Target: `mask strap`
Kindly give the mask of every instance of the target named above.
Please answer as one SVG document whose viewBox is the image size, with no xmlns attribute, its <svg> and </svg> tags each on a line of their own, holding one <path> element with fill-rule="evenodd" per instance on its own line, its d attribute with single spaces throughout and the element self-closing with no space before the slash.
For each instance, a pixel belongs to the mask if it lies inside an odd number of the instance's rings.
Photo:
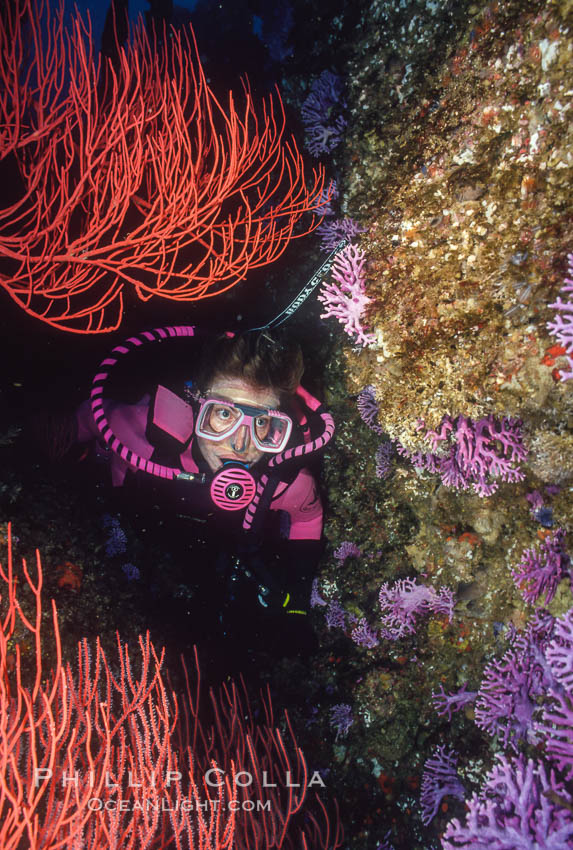
<svg viewBox="0 0 573 850">
<path fill-rule="evenodd" d="M 317 399 L 301 385 L 299 385 L 295 392 L 304 402 L 311 411 L 316 412 L 321 405 L 321 402 Z"/>
<path fill-rule="evenodd" d="M 342 239 L 328 256 L 324 262 L 305 285 L 291 303 L 280 313 L 273 319 L 263 326 L 248 329 L 242 333 L 248 333 L 276 328 L 293 315 L 296 311 L 308 298 L 323 280 L 330 270 L 334 262 L 336 255 L 348 245 L 348 240 Z"/>
</svg>

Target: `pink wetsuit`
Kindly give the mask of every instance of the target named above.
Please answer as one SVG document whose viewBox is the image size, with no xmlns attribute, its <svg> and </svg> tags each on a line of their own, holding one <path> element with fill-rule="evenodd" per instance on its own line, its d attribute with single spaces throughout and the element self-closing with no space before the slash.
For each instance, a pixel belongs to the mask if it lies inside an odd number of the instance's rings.
<svg viewBox="0 0 573 850">
<path fill-rule="evenodd" d="M 302 468 L 291 483 L 280 482 L 270 504 L 270 510 L 287 512 L 290 521 L 287 534 L 288 540 L 319 540 L 322 532 L 323 511 L 315 480 L 308 469 Z M 127 404 L 116 402 L 104 402 L 105 412 L 112 430 L 122 442 L 143 458 L 151 459 L 155 449 L 146 437 L 151 397 L 148 393 L 135 404 Z M 76 415 L 79 442 L 99 441 L 101 436 L 94 421 L 90 402 L 86 401 L 79 408 Z M 124 484 L 126 473 L 131 467 L 118 455 L 111 453 L 110 468 L 113 486 L 120 486 Z M 180 456 L 181 469 L 191 473 L 199 471 L 192 454 L 192 440 Z M 169 430 L 162 424 L 163 430 Z"/>
</svg>

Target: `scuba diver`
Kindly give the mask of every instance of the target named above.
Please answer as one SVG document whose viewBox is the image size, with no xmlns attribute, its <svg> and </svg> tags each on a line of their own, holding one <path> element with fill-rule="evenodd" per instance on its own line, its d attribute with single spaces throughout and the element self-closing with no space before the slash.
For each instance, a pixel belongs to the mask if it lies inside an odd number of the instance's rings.
<svg viewBox="0 0 573 850">
<path fill-rule="evenodd" d="M 130 338 L 104 359 L 94 379 L 91 396 L 76 412 L 77 439 L 81 444 L 93 440 L 99 457 L 108 460 L 113 485 L 128 496 L 127 502 L 139 512 L 156 506 L 173 530 L 171 542 L 185 549 L 193 535 L 202 537 L 211 556 L 197 568 L 204 586 L 208 621 L 217 621 L 221 634 L 241 644 L 280 637 L 278 653 L 300 652 L 311 647 L 313 639 L 307 616 L 312 578 L 321 550 L 323 510 L 314 473 L 319 455 L 334 433 L 333 418 L 300 383 L 304 367 L 300 347 L 282 333 L 265 329 L 237 334 L 225 333 L 209 338 L 202 347 L 193 380 L 160 382 L 134 403 L 112 400 L 106 392 L 110 372 L 129 354 L 148 344 L 199 335 L 194 327 L 182 326 L 156 329 Z"/>
</svg>

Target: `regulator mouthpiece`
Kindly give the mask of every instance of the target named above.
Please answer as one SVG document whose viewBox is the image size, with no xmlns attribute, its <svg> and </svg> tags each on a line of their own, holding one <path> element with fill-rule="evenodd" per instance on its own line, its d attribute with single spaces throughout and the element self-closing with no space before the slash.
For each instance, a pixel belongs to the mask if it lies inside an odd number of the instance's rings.
<svg viewBox="0 0 573 850">
<path fill-rule="evenodd" d="M 240 464 L 235 464 L 231 462 L 227 462 L 220 471 L 215 474 L 210 489 L 210 495 L 215 505 L 223 510 L 232 511 L 246 508 L 254 498 L 256 491 L 256 484 L 254 478 L 247 468 Z"/>
</svg>

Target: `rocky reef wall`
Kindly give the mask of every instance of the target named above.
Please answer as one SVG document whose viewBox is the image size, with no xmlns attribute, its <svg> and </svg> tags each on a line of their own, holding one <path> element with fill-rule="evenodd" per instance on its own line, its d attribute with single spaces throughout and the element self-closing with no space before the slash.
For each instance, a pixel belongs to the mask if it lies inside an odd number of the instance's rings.
<svg viewBox="0 0 573 850">
<path fill-rule="evenodd" d="M 419 780 L 432 746 L 448 743 L 464 752 L 460 769 L 467 787 L 477 791 L 501 744 L 476 730 L 472 706 L 451 718 L 438 717 L 431 695 L 439 690 L 479 689 L 486 664 L 503 653 L 511 629 L 524 630 L 544 601 L 528 604 L 511 576 L 527 548 L 537 551 L 560 527 L 570 553 L 573 528 L 573 381 L 561 380 L 568 366 L 564 348 L 548 329 L 573 245 L 571 219 L 573 52 L 570 2 L 465 4 L 375 2 L 363 5 L 346 48 L 345 73 L 348 126 L 334 160 L 342 213 L 355 219 L 365 231 L 355 239 L 367 255 L 366 293 L 371 299 L 364 320 L 377 342 L 361 349 L 343 336 L 328 368 L 329 402 L 338 424 L 337 440 L 325 463 L 329 552 L 316 586 L 315 615 L 323 652 L 318 679 L 330 695 L 320 712 L 326 741 L 329 722 L 337 737 L 332 750 L 335 773 L 354 814 L 352 847 L 435 847 L 457 803 L 444 804 L 429 831 L 421 825 Z M 518 474 L 499 475 L 489 496 L 472 486 L 456 486 L 435 470 L 452 441 L 427 439 L 428 432 L 454 433 L 461 417 L 470 430 L 486 420 L 499 430 L 504 422 L 519 444 Z M 454 615 L 422 617 L 411 634 L 390 640 L 380 632 L 380 586 L 406 580 L 440 591 L 445 586 L 455 595 Z M 567 572 L 546 608 L 557 617 L 573 604 Z M 356 403 L 367 388 L 375 416 L 360 416 Z M 364 807 L 360 790 L 374 785 L 374 802 Z M 493 437 L 489 446 L 503 455 L 503 440 Z"/>
</svg>

